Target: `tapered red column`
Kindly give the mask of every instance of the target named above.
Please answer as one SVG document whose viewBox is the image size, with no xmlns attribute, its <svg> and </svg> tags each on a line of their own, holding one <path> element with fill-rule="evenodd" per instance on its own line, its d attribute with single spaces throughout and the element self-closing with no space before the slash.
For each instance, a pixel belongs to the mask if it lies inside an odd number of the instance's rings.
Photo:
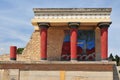
<svg viewBox="0 0 120 80">
<path fill-rule="evenodd" d="M 40 40 L 41 43 L 41 47 L 40 45 L 41 50 L 40 54 L 41 60 L 47 60 L 47 30 L 49 26 L 49 24 L 47 23 L 38 23 L 38 24 L 40 28 L 40 33 L 41 39 L 40 38 L 41 42 Z"/>
<path fill-rule="evenodd" d="M 77 36 L 78 32 L 77 34 L 78 31 L 79 23 L 69 23 L 69 26 L 71 29 L 70 41 L 71 51 L 70 50 L 71 54 L 71 60 L 77 60 L 77 38 L 78 34 Z"/>
<path fill-rule="evenodd" d="M 16 60 L 17 48 L 16 46 L 10 46 L 10 60 Z"/>
<path fill-rule="evenodd" d="M 101 59 L 103 60 L 107 60 L 108 58 L 108 28 L 110 24 L 111 23 L 99 23 L 98 26 L 99 26 L 101 30 L 100 29 L 101 33 Z"/>
<path fill-rule="evenodd" d="M 70 44 L 71 42 L 70 46 L 71 44 L 71 60 L 76 60 L 77 58 L 77 29 L 73 29 L 75 28 L 71 29 Z"/>
</svg>

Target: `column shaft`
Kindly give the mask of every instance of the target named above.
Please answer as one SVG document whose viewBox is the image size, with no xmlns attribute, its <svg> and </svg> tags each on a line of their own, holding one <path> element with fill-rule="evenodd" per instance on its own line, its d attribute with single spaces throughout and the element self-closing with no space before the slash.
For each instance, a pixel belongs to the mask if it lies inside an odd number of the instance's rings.
<svg viewBox="0 0 120 80">
<path fill-rule="evenodd" d="M 47 60 L 47 30 L 49 27 L 49 23 L 42 22 L 44 23 L 38 23 L 38 25 L 40 29 L 40 34 L 41 38 L 40 41 L 41 39 L 40 43 L 41 41 L 40 46 L 41 44 L 40 49 L 41 49 L 40 54 L 41 60 Z"/>
<path fill-rule="evenodd" d="M 101 56 L 102 60 L 106 60 L 108 57 L 108 28 L 102 28 L 101 31 Z"/>
<path fill-rule="evenodd" d="M 16 46 L 10 46 L 10 60 L 16 60 L 17 48 Z"/>
<path fill-rule="evenodd" d="M 47 28 L 41 28 L 41 34 L 40 32 L 41 38 L 41 48 L 40 46 L 41 50 L 41 54 L 40 52 L 41 55 L 41 59 L 43 60 L 46 60 L 47 58 Z"/>
<path fill-rule="evenodd" d="M 98 25 L 101 30 L 100 29 L 101 33 L 101 59 L 103 60 L 107 60 L 108 58 L 108 31 L 109 25 L 112 23 L 110 22 L 100 22 L 102 23 L 98 23 Z"/>
<path fill-rule="evenodd" d="M 77 41 L 78 33 L 77 35 L 78 31 L 78 28 L 80 24 L 79 22 L 71 22 L 70 21 L 69 26 L 71 30 L 70 41 L 70 45 L 71 49 L 70 47 L 71 51 L 71 60 L 77 60 Z"/>
<path fill-rule="evenodd" d="M 70 44 L 71 42 L 71 58 L 72 60 L 76 60 L 77 58 L 77 29 L 76 28 L 72 28 L 71 31 Z"/>
</svg>

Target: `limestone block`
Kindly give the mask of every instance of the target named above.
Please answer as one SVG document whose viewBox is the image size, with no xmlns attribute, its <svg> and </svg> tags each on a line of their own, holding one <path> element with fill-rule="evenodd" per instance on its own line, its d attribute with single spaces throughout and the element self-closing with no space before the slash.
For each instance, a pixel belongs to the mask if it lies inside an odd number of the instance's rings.
<svg viewBox="0 0 120 80">
<path fill-rule="evenodd" d="M 10 80 L 19 80 L 20 75 L 19 74 L 19 69 L 9 69 L 9 72 Z"/>
<path fill-rule="evenodd" d="M 3 69 L 2 72 L 2 79 L 0 80 L 9 80 L 9 76 L 10 78 L 9 74 L 9 70 L 7 69 Z"/>
<path fill-rule="evenodd" d="M 20 79 L 21 80 L 60 80 L 60 75 L 59 71 L 20 71 L 20 76 L 21 74 Z"/>
<path fill-rule="evenodd" d="M 67 71 L 66 74 L 66 80 L 113 80 L 113 73 L 109 71 L 110 72 L 100 71 L 102 72 L 94 71 L 95 72 L 89 71 Z"/>
</svg>

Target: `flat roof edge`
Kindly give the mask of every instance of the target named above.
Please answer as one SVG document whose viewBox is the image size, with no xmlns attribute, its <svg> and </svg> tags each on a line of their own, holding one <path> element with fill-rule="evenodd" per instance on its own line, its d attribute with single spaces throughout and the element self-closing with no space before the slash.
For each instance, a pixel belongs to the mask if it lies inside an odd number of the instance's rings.
<svg viewBox="0 0 120 80">
<path fill-rule="evenodd" d="M 101 11 L 99 12 L 107 11 L 111 12 L 112 10 L 112 8 L 33 8 L 33 11 L 89 11 L 87 12 L 92 11 Z"/>
</svg>

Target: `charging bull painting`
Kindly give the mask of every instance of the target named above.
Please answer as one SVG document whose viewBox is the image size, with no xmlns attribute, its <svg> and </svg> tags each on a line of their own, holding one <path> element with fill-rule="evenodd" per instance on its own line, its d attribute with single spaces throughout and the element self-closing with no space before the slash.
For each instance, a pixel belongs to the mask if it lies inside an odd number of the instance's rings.
<svg viewBox="0 0 120 80">
<path fill-rule="evenodd" d="M 79 30 L 78 33 L 77 48 L 77 60 L 80 61 L 91 61 L 95 60 L 95 35 L 94 31 L 90 30 L 89 31 Z M 63 31 L 65 32 L 64 42 L 63 43 L 62 47 L 61 60 L 69 61 L 70 59 L 70 53 L 71 55 L 70 50 L 70 31 L 68 30 Z"/>
</svg>

